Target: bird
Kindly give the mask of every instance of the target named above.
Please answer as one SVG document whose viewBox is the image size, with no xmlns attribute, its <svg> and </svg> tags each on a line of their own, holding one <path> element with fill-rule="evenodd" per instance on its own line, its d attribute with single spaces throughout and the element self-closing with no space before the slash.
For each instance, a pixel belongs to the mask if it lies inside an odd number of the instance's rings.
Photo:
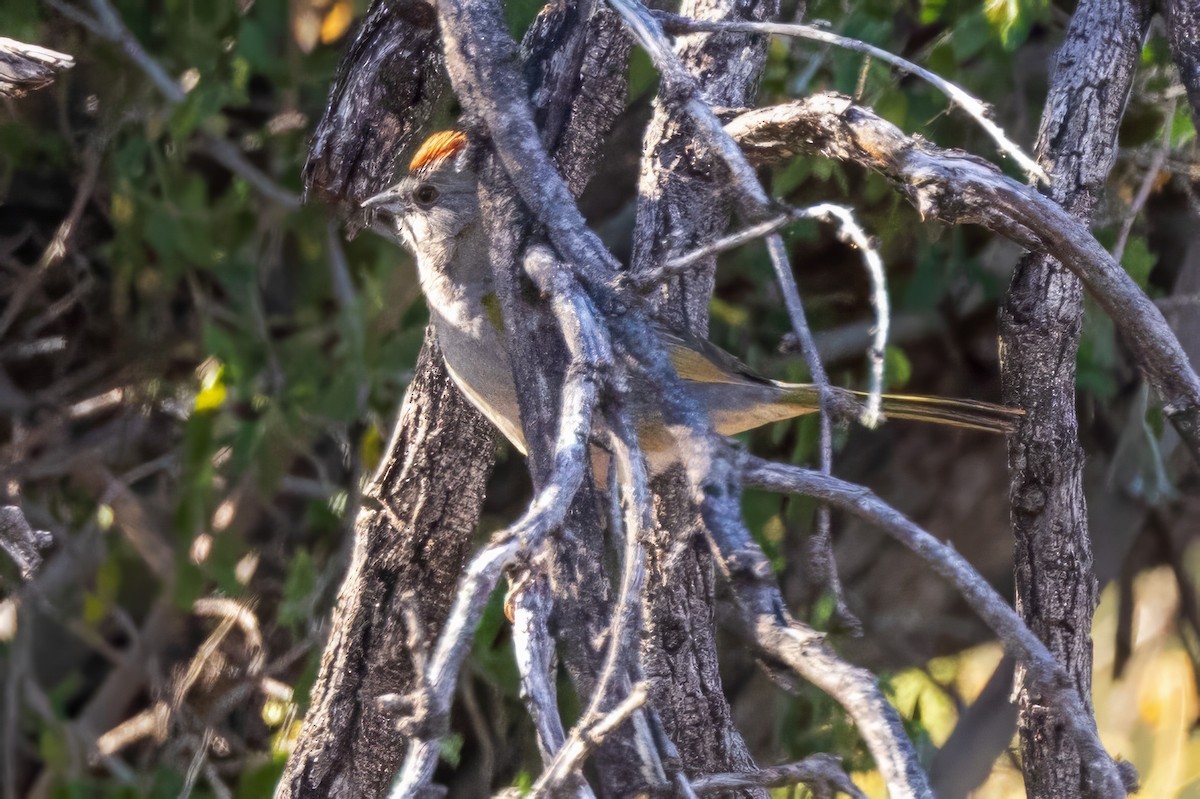
<svg viewBox="0 0 1200 799">
<path fill-rule="evenodd" d="M 411 252 L 416 260 L 419 281 L 429 309 L 433 329 L 451 379 L 469 400 L 522 455 L 526 451 L 502 310 L 495 290 L 487 233 L 481 219 L 477 195 L 477 177 L 468 154 L 468 140 L 464 132 L 454 130 L 435 133 L 420 145 L 410 161 L 408 174 L 391 187 L 361 203 L 375 214 L 376 228 Z M 763 377 L 724 350 L 697 336 L 656 326 L 676 372 L 707 412 L 717 433 L 731 435 L 819 410 L 819 390 L 814 384 L 788 383 Z M 1001 433 L 1014 431 L 1022 411 L 987 402 L 924 396 L 883 394 L 881 407 L 885 418 L 914 420 Z M 638 375 L 633 374 L 629 394 L 639 443 L 652 473 L 662 472 L 681 459 L 674 438 L 664 423 L 650 386 L 637 386 Z M 832 398 L 843 404 L 862 401 L 866 394 L 831 386 Z"/>
</svg>

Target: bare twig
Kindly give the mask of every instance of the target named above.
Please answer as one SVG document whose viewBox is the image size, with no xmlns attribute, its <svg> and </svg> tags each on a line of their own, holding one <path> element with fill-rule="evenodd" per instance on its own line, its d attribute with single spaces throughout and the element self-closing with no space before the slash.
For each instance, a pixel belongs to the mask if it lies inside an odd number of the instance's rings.
<svg viewBox="0 0 1200 799">
<path fill-rule="evenodd" d="M 775 232 L 788 225 L 796 219 L 795 214 L 789 212 L 722 237 L 683 255 L 671 259 L 656 268 L 627 276 L 641 293 L 645 293 L 652 290 L 660 284 L 677 276 L 689 272 L 708 258 L 737 248 Z"/>
<path fill-rule="evenodd" d="M 0 506 L 0 549 L 6 552 L 18 568 L 22 579 L 27 580 L 31 578 L 43 562 L 40 551 L 50 545 L 53 539 L 49 532 L 35 529 L 29 524 L 22 509 L 15 505 Z"/>
<path fill-rule="evenodd" d="M 522 587 L 512 600 L 513 613 L 512 630 L 514 652 L 520 678 L 520 694 L 528 709 L 536 731 L 538 746 L 544 764 L 549 764 L 562 746 L 566 736 L 558 710 L 555 684 L 553 676 L 554 648 L 548 628 L 551 600 L 546 578 L 538 566 L 525 567 L 536 570 L 520 579 Z"/>
<path fill-rule="evenodd" d="M 874 245 L 855 219 L 852 211 L 842 206 L 824 203 L 798 211 L 805 216 L 831 221 L 839 226 L 839 235 L 850 244 L 860 251 L 872 288 L 872 304 L 876 320 L 868 353 L 871 369 L 866 406 L 859 421 L 869 428 L 875 427 L 880 421 L 881 396 L 883 388 L 885 352 L 890 330 L 891 318 L 890 306 L 883 263 Z"/>
<path fill-rule="evenodd" d="M 609 439 L 618 482 L 622 489 L 625 509 L 624 519 L 614 519 L 617 526 L 625 531 L 622 581 L 608 634 L 608 645 L 602 670 L 589 705 L 572 730 L 569 738 L 549 764 L 533 792 L 533 796 L 558 796 L 560 783 L 576 772 L 579 758 L 586 755 L 580 747 L 603 718 L 613 690 L 628 684 L 619 677 L 628 674 L 637 650 L 635 636 L 640 627 L 640 602 L 646 569 L 646 557 L 641 538 L 652 523 L 650 516 L 652 504 L 645 464 L 637 447 L 637 439 L 631 423 L 620 402 L 615 400 L 608 416 L 611 432 Z M 639 737 L 650 739 L 648 730 L 639 730 Z"/>
<path fill-rule="evenodd" d="M 656 268 L 633 274 L 622 272 L 619 279 L 630 282 L 642 293 L 648 292 L 667 280 L 691 270 L 711 256 L 732 250 L 776 232 L 796 220 L 809 218 L 833 222 L 839 226 L 839 236 L 860 251 L 872 286 L 872 305 L 875 312 L 876 322 L 872 330 L 868 356 L 871 363 L 871 375 L 866 406 L 860 420 L 866 427 L 875 427 L 880 420 L 881 395 L 883 388 L 885 350 L 891 324 L 890 302 L 887 293 L 885 273 L 881 259 L 870 238 L 856 221 L 851 210 L 842 206 L 824 203 L 805 208 L 788 210 L 786 213 L 727 235 L 665 263 Z"/>
<path fill-rule="evenodd" d="M 622 724 L 644 705 L 648 697 L 648 689 L 644 682 L 635 685 L 627 697 L 610 711 L 580 730 L 578 735 L 573 734 L 562 750 L 563 755 L 541 776 L 529 795 L 535 797 L 557 796 L 553 786 L 562 782 L 569 775 L 580 769 L 587 756 L 596 749 L 606 736 Z"/>
<path fill-rule="evenodd" d="M 97 152 L 89 150 L 84 157 L 83 168 L 72 204 L 67 214 L 58 226 L 50 243 L 43 252 L 36 265 L 22 279 L 8 300 L 5 310 L 0 316 L 0 339 L 17 318 L 25 303 L 34 292 L 45 275 L 62 261 L 78 227 L 79 222 L 91 198 L 98 177 L 101 159 Z"/>
<path fill-rule="evenodd" d="M 690 782 L 697 795 L 716 794 L 754 786 L 771 788 L 802 784 L 812 786 L 816 795 L 831 795 L 835 790 L 857 799 L 866 799 L 865 794 L 857 788 L 842 768 L 840 758 L 829 754 L 815 754 L 795 763 L 761 769 L 755 772 L 739 774 L 711 774 L 695 778 Z"/>
<path fill-rule="evenodd" d="M 976 121 L 988 134 L 1002 151 L 1014 159 L 1030 177 L 1042 182 L 1048 182 L 1048 177 L 1040 165 L 1007 137 L 1003 130 L 990 118 L 991 110 L 987 105 L 956 84 L 928 70 L 887 51 L 864 42 L 807 25 L 767 22 L 721 21 L 696 20 L 661 11 L 654 11 L 655 15 L 662 21 L 665 29 L 674 34 L 704 32 L 740 32 L 774 34 L 803 38 L 855 51 L 880 60 L 902 71 L 919 77 L 942 92 Z"/>
<path fill-rule="evenodd" d="M 1122 259 L 1130 234 L 1138 216 L 1148 200 L 1157 182 L 1159 174 L 1165 163 L 1170 147 L 1173 126 L 1167 122 L 1164 126 L 1163 136 L 1159 146 L 1155 150 L 1138 190 L 1125 214 L 1117 239 L 1111 251 L 1113 259 L 1119 263 Z M 1169 121 L 1174 118 L 1176 102 L 1173 100 L 1168 103 L 1165 119 Z"/>
</svg>

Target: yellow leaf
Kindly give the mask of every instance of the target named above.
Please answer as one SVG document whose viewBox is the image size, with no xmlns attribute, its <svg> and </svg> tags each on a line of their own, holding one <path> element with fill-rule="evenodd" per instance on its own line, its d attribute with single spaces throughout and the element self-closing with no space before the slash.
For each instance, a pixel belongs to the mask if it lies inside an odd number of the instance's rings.
<svg viewBox="0 0 1200 799">
<path fill-rule="evenodd" d="M 200 412 L 214 410 L 222 406 L 227 395 L 224 379 L 224 366 L 219 364 L 215 359 L 209 359 L 201 368 L 201 389 L 196 398 L 193 411 Z"/>
<path fill-rule="evenodd" d="M 194 410 L 200 412 L 214 410 L 222 406 L 226 398 L 226 387 L 221 383 L 217 383 L 212 386 L 201 391 L 196 398 Z"/>
<path fill-rule="evenodd" d="M 338 40 L 346 33 L 353 19 L 353 9 L 351 0 L 337 0 L 325 16 L 320 28 L 320 43 L 328 44 Z"/>
</svg>

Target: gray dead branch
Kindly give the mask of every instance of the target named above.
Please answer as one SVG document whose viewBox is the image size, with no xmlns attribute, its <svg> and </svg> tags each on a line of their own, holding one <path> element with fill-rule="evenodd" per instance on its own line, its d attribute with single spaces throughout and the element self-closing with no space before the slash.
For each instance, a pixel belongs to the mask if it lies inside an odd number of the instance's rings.
<svg viewBox="0 0 1200 799">
<path fill-rule="evenodd" d="M 22 509 L 15 505 L 0 506 L 0 549 L 4 550 L 17 567 L 23 580 L 30 580 L 42 563 L 41 551 L 50 545 L 54 539 L 48 531 L 34 529 L 29 523 Z"/>
<path fill-rule="evenodd" d="M 0 97 L 20 98 L 29 92 L 45 87 L 53 82 L 59 72 L 73 67 L 76 63 L 71 55 L 4 37 L 0 37 Z"/>
</svg>

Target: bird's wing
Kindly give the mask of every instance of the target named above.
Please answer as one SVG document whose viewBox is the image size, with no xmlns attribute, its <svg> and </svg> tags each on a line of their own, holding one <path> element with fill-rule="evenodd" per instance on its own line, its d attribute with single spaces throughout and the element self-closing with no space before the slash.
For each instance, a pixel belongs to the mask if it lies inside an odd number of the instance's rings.
<svg viewBox="0 0 1200 799">
<path fill-rule="evenodd" d="M 742 384 L 749 382 L 773 385 L 773 381 L 757 373 L 732 355 L 708 341 L 692 334 L 669 330 L 661 325 L 655 325 L 656 329 L 667 350 L 673 366 L 681 378 L 702 383 L 717 383 Z"/>
</svg>

